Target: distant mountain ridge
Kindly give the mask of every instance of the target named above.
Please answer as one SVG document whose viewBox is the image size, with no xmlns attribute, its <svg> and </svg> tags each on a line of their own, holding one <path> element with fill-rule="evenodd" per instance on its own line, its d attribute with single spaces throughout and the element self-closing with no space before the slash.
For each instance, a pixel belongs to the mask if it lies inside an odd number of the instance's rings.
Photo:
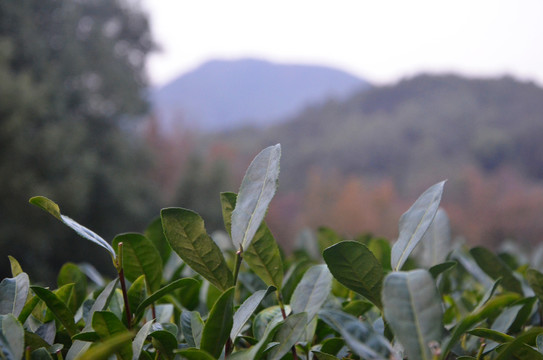
<svg viewBox="0 0 543 360">
<path fill-rule="evenodd" d="M 366 81 L 343 71 L 323 66 L 278 64 L 256 59 L 228 60 L 215 60 L 205 63 L 196 69 L 181 76 L 166 85 L 151 92 L 151 102 L 155 113 L 163 127 L 169 128 L 178 123 L 183 126 L 204 131 L 216 131 L 230 129 L 245 125 L 266 126 L 293 115 L 301 111 L 307 106 L 330 99 L 343 100 L 355 92 L 369 88 L 370 84 Z"/>
</svg>

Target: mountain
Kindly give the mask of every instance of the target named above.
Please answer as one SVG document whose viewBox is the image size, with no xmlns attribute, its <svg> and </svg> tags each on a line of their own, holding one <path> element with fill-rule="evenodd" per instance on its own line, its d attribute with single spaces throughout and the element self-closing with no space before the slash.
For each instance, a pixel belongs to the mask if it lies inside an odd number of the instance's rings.
<svg viewBox="0 0 543 360">
<path fill-rule="evenodd" d="M 208 132 L 229 129 L 245 125 L 265 126 L 293 115 L 309 105 L 329 99 L 344 99 L 354 92 L 369 88 L 369 84 L 364 80 L 339 70 L 321 66 L 279 64 L 253 59 L 233 60 L 235 61 L 216 60 L 205 63 L 196 69 L 151 92 L 151 100 L 154 111 L 163 127 L 170 128 L 178 121 L 183 126 Z"/>
</svg>

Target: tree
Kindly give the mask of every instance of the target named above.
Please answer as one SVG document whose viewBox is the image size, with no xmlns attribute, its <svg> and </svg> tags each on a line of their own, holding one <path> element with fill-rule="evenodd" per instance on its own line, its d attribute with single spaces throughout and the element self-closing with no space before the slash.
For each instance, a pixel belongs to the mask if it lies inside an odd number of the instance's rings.
<svg viewBox="0 0 543 360">
<path fill-rule="evenodd" d="M 145 57 L 154 48 L 145 14 L 127 2 L 119 0 L 21 0 L 0 2 L 0 215 L 0 251 L 4 258 L 0 261 L 2 274 L 8 273 L 7 254 L 15 255 L 25 268 L 41 280 L 50 281 L 50 270 L 47 266 L 57 267 L 67 260 L 76 261 L 95 259 L 95 265 L 108 260 L 108 256 L 62 227 L 28 204 L 29 196 L 45 195 L 59 203 L 63 211 L 108 239 L 117 232 L 141 229 L 141 223 L 155 210 L 151 184 L 146 179 L 146 166 L 149 160 L 137 135 L 136 124 L 148 108 L 142 94 L 146 84 L 144 72 Z"/>
</svg>

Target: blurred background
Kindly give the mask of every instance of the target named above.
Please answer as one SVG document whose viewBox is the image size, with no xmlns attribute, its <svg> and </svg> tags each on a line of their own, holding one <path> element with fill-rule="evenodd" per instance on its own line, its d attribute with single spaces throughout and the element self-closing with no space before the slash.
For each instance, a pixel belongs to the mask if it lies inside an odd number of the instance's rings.
<svg viewBox="0 0 543 360">
<path fill-rule="evenodd" d="M 118 232 L 142 232 L 164 206 L 180 206 L 200 212 L 210 233 L 223 228 L 218 193 L 237 190 L 249 162 L 265 146 L 282 143 L 280 187 L 266 218 L 273 233 L 288 252 L 301 230 L 328 226 L 347 238 L 369 233 L 395 240 L 399 218 L 426 187 L 448 178 L 442 204 L 450 218 L 453 234 L 472 244 L 498 245 L 510 239 L 527 248 L 543 240 L 543 52 L 540 42 L 543 37 L 542 1 L 457 1 L 452 3 L 429 1 L 276 1 L 268 3 L 249 1 L 23 0 L 0 1 L 0 275 L 9 276 L 8 254 L 14 256 L 34 279 L 49 283 L 65 261 L 90 262 L 104 272 L 112 268 L 108 254 L 27 202 L 31 196 L 44 195 L 59 203 L 61 211 L 110 241 Z"/>
</svg>

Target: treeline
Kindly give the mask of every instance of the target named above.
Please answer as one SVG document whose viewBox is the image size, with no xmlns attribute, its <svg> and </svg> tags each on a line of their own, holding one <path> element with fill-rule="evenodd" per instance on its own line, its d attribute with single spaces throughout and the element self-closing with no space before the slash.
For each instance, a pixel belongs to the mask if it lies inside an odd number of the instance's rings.
<svg viewBox="0 0 543 360">
<path fill-rule="evenodd" d="M 145 13 L 125 1 L 24 0 L 0 2 L 0 255 L 0 271 L 3 276 L 9 273 L 8 255 L 12 255 L 21 261 L 24 268 L 41 281 L 50 281 L 64 262 L 90 259 L 98 266 L 110 260 L 91 244 L 75 241 L 74 236 L 31 207 L 27 202 L 32 195 L 43 195 L 58 201 L 64 212 L 97 231 L 108 240 L 118 232 L 143 230 L 158 208 L 157 189 L 149 175 L 151 162 L 150 154 L 138 133 L 139 120 L 147 111 L 147 103 L 141 98 L 146 85 L 144 69 L 146 55 L 154 48 Z"/>
</svg>

